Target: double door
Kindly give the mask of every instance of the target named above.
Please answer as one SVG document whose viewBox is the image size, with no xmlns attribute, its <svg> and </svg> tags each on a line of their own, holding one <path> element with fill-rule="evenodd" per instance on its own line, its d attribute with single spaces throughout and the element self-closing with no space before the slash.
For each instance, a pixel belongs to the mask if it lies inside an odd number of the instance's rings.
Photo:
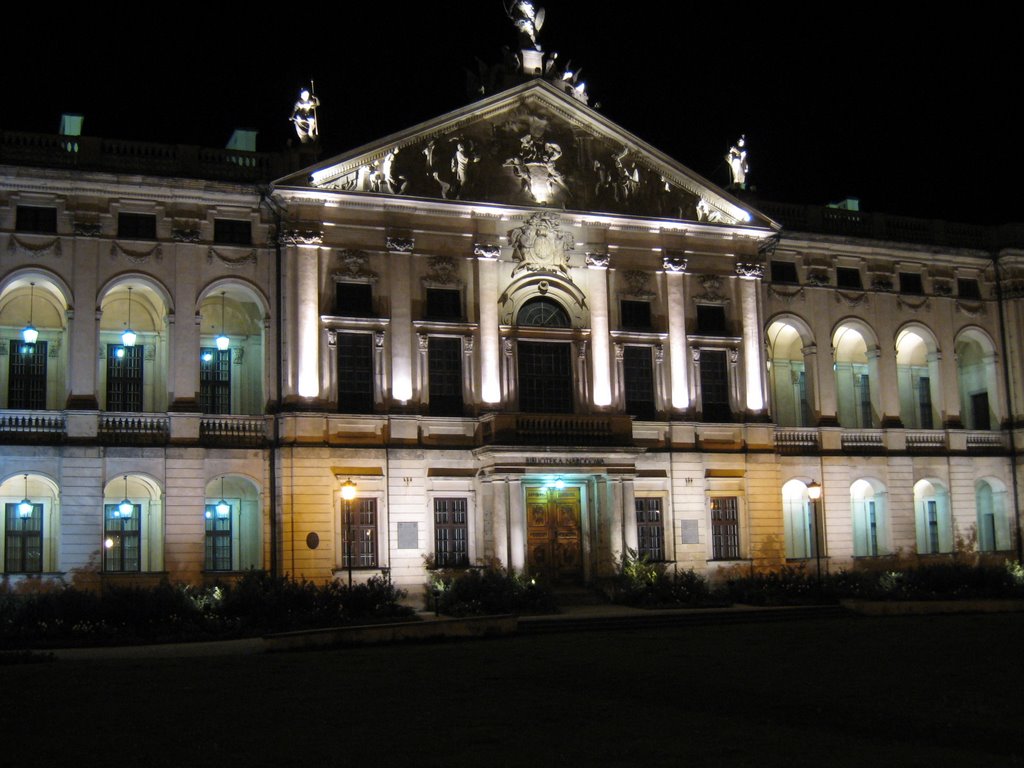
<svg viewBox="0 0 1024 768">
<path fill-rule="evenodd" d="M 576 486 L 560 489 L 541 487 L 527 487 L 526 492 L 527 562 L 530 575 L 538 576 L 553 584 L 577 583 L 582 580 L 581 490 Z"/>
</svg>

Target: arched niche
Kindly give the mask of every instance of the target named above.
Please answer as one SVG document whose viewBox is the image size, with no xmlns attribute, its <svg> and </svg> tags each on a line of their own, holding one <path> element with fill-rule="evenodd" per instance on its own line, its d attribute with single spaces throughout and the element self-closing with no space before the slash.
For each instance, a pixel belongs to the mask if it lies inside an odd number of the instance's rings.
<svg viewBox="0 0 1024 768">
<path fill-rule="evenodd" d="M 876 333 L 864 321 L 854 318 L 847 318 L 837 324 L 832 334 L 832 344 L 839 425 L 849 429 L 867 429 L 880 425 L 879 375 L 878 360 L 879 351 Z"/>
<path fill-rule="evenodd" d="M 942 391 L 939 364 L 940 352 L 935 335 L 925 326 L 919 323 L 910 323 L 900 329 L 896 337 L 897 382 L 901 422 L 909 429 L 933 429 L 942 425 Z"/>
<path fill-rule="evenodd" d="M 814 367 L 813 361 L 816 349 L 813 335 L 808 325 L 801 318 L 791 315 L 783 315 L 772 319 L 767 328 L 765 337 L 771 405 L 774 419 L 779 426 L 802 427 L 813 426 L 816 422 Z"/>
<path fill-rule="evenodd" d="M 203 514 L 204 528 L 204 570 L 221 572 L 246 570 L 262 567 L 262 497 L 259 485 L 250 478 L 235 474 L 225 474 L 212 479 L 206 484 Z"/>
<path fill-rule="evenodd" d="M 999 430 L 1002 414 L 998 384 L 999 376 L 995 343 L 986 332 L 976 327 L 966 327 L 958 333 L 954 342 L 959 394 L 961 402 L 961 415 L 965 428 L 976 430 Z"/>
<path fill-rule="evenodd" d="M 103 488 L 103 524 L 100 532 L 101 568 L 104 573 L 134 573 L 162 571 L 164 562 L 164 504 L 162 488 L 155 479 L 147 475 L 129 472 L 112 477 Z"/>
<path fill-rule="evenodd" d="M 64 407 L 67 394 L 67 364 L 69 345 L 68 319 L 71 306 L 70 292 L 66 284 L 57 276 L 45 270 L 20 270 L 4 278 L 0 291 L 0 369 L 0 406 L 12 409 L 37 410 L 55 410 Z M 30 328 L 37 333 L 35 339 L 25 331 Z"/>
<path fill-rule="evenodd" d="M 107 283 L 100 295 L 100 328 L 99 333 L 100 355 L 98 378 L 99 400 L 103 410 L 129 412 L 166 412 L 169 344 L 169 321 L 174 313 L 166 287 L 148 277 L 140 275 L 125 275 Z M 128 329 L 136 334 L 134 345 L 127 343 L 124 334 Z"/>
<path fill-rule="evenodd" d="M 197 306 L 200 334 L 198 354 L 200 362 L 200 408 L 204 414 L 258 414 L 263 412 L 265 404 L 266 321 L 269 316 L 264 296 L 248 284 L 232 280 L 219 280 L 208 286 L 200 295 Z M 222 350 L 218 344 L 218 337 L 227 338 L 227 346 Z"/>
</svg>

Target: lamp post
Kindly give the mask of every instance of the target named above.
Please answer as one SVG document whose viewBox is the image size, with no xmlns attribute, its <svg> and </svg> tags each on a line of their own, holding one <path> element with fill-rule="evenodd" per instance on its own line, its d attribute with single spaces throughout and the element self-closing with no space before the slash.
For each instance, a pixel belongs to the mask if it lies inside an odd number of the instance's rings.
<svg viewBox="0 0 1024 768">
<path fill-rule="evenodd" d="M 822 493 L 822 487 L 817 481 L 812 481 L 807 487 L 807 491 L 812 507 L 812 524 L 814 528 L 814 544 L 817 574 L 817 584 L 820 599 L 821 587 L 821 543 L 820 533 L 821 523 L 818 503 Z"/>
<path fill-rule="evenodd" d="M 355 499 L 357 490 L 356 484 L 347 479 L 341 488 L 341 496 L 345 520 L 345 551 L 343 554 L 347 562 L 348 586 L 350 590 L 352 586 L 352 570 L 353 550 L 351 510 L 351 502 Z"/>
</svg>

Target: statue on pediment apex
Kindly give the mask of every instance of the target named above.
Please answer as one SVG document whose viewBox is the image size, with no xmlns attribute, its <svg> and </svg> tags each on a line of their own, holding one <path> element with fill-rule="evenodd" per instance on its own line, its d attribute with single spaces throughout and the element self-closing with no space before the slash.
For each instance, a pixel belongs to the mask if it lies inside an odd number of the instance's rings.
<svg viewBox="0 0 1024 768">
<path fill-rule="evenodd" d="M 541 48 L 536 38 L 544 22 L 545 12 L 543 8 L 535 8 L 534 3 L 529 0 L 503 0 L 505 7 L 506 13 L 516 27 L 520 35 L 521 47 L 525 48 L 530 47 L 540 52 Z"/>
<path fill-rule="evenodd" d="M 572 233 L 560 231 L 560 219 L 553 214 L 543 213 L 535 213 L 523 225 L 509 232 L 509 240 L 513 250 L 513 258 L 518 264 L 513 270 L 513 275 L 524 270 L 532 272 L 540 271 L 559 272 L 568 277 L 569 251 L 576 245 Z"/>
<path fill-rule="evenodd" d="M 319 100 L 313 93 L 313 86 L 312 81 L 309 88 L 304 87 L 300 89 L 299 98 L 295 103 L 290 121 L 293 122 L 298 137 L 302 143 L 314 142 L 318 140 L 319 132 L 318 128 L 317 107 L 321 105 Z"/>
<path fill-rule="evenodd" d="M 742 135 L 736 143 L 729 150 L 725 158 L 730 170 L 732 179 L 732 184 L 743 189 L 746 185 L 746 178 L 749 171 L 749 165 L 747 161 L 747 152 L 746 148 L 745 135 Z"/>
</svg>

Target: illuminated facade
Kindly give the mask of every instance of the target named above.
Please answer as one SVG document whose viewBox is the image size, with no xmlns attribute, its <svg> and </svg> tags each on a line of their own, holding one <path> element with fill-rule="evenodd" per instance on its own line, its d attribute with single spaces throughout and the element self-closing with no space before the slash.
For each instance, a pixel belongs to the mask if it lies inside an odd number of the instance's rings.
<svg viewBox="0 0 1024 768">
<path fill-rule="evenodd" d="M 350 153 L 287 174 L 282 159 L 231 150 L 206 154 L 206 166 L 149 168 L 91 151 L 87 138 L 43 137 L 4 134 L 0 205 L 0 492 L 4 503 L 3 562 L 6 575 L 44 574 L 82 580 L 215 579 L 257 566 L 320 580 L 388 571 L 404 586 L 423 583 L 425 562 L 455 566 L 494 561 L 562 583 L 599 582 L 626 549 L 703 572 L 798 565 L 848 568 L 894 554 L 944 557 L 958 548 L 1012 554 L 1018 545 L 1012 430 L 1024 407 L 1020 298 L 1024 261 L 1008 231 L 749 202 L 711 184 L 588 108 L 578 96 L 538 78 Z M 255 182 L 278 178 L 264 198 Z M 816 483 L 824 490 L 817 505 L 807 495 Z"/>
</svg>

